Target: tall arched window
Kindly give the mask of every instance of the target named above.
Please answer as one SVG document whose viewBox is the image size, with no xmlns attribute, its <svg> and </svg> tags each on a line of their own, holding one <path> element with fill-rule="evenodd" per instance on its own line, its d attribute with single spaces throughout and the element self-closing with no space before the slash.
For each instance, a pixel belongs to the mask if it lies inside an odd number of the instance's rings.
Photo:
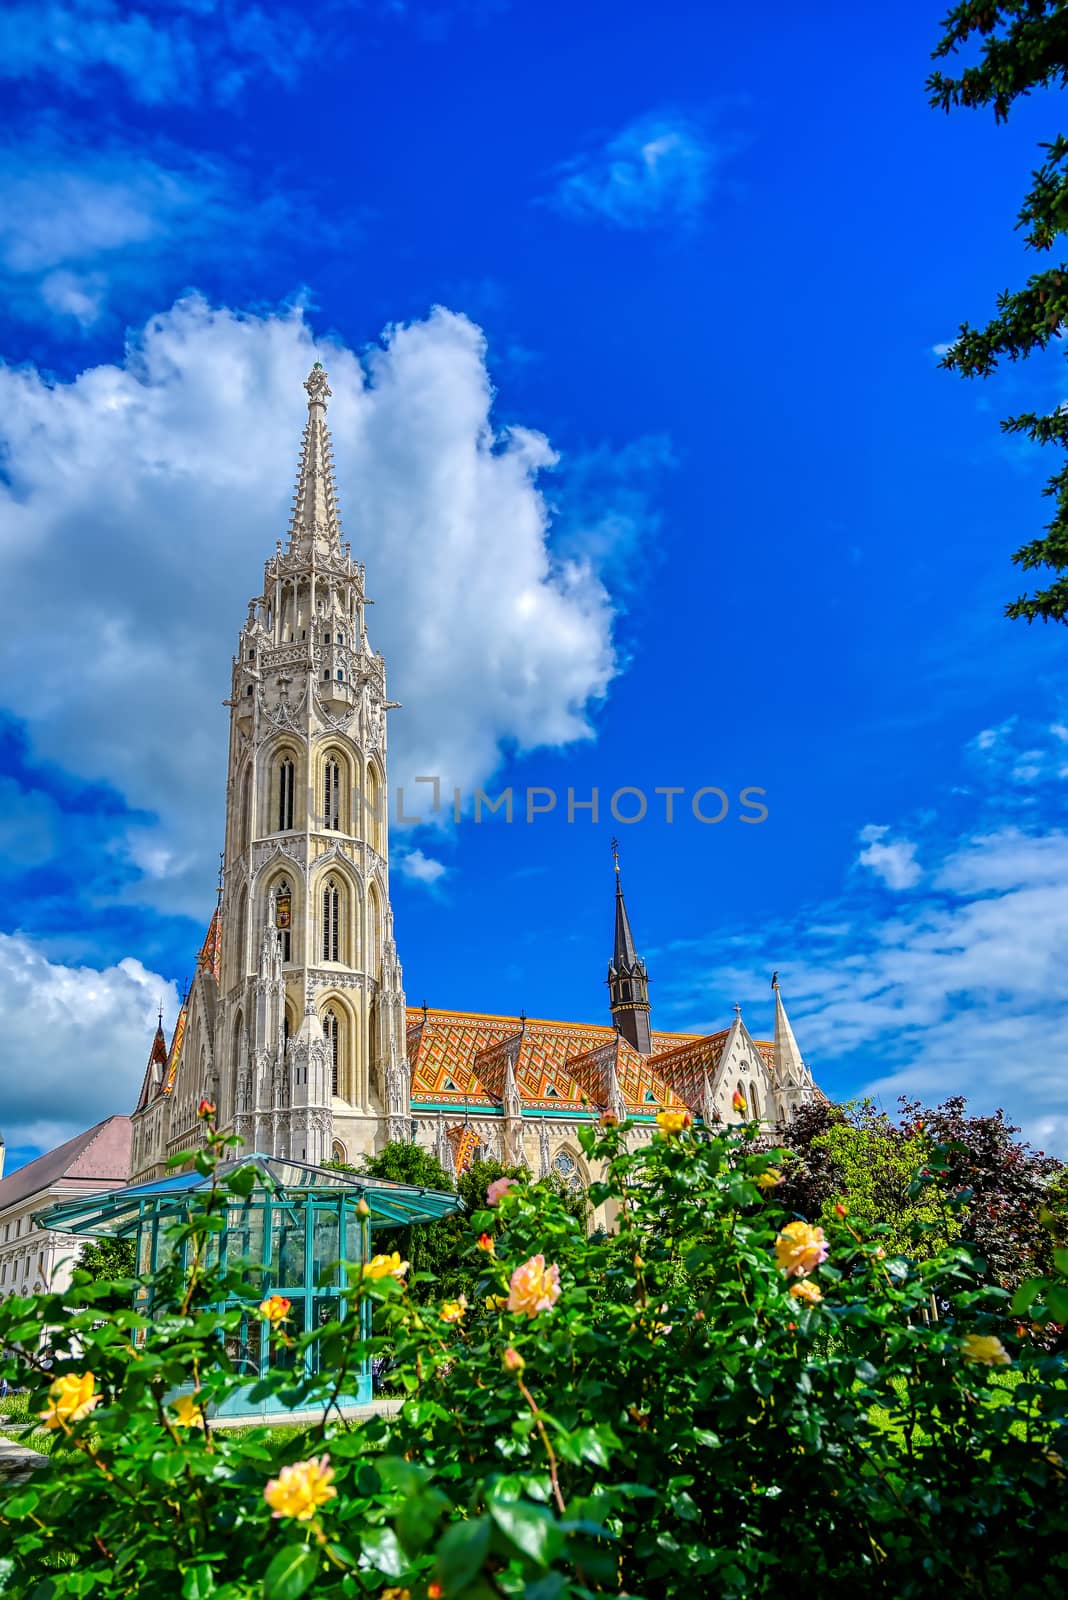
<svg viewBox="0 0 1068 1600">
<path fill-rule="evenodd" d="M 288 881 L 283 879 L 278 884 L 273 894 L 273 924 L 277 932 L 283 964 L 291 961 L 292 894 Z"/>
<path fill-rule="evenodd" d="M 338 762 L 331 758 L 325 762 L 323 783 L 324 803 L 324 827 L 329 830 L 338 830 L 340 826 L 340 782 L 341 776 Z"/>
<path fill-rule="evenodd" d="M 251 837 L 251 806 L 250 801 L 252 772 L 250 764 L 245 770 L 240 785 L 237 818 L 236 842 L 239 849 L 249 842 Z"/>
<path fill-rule="evenodd" d="M 322 892 L 322 960 L 337 962 L 341 960 L 340 922 L 340 892 L 336 881 L 332 878 L 325 883 Z"/>
<path fill-rule="evenodd" d="M 751 1079 L 749 1083 L 749 1110 L 752 1118 L 760 1118 L 760 1105 L 756 1081 Z"/>
<path fill-rule="evenodd" d="M 236 924 L 236 937 L 234 945 L 235 978 L 239 979 L 245 976 L 247 969 L 247 925 L 248 901 L 247 890 L 242 886 L 238 898 Z"/>
<path fill-rule="evenodd" d="M 323 1029 L 326 1042 L 331 1074 L 331 1092 L 336 1095 L 340 1092 L 339 1087 L 341 1075 L 341 1032 L 336 1011 L 331 1007 L 325 1013 L 323 1019 Z"/>
<path fill-rule="evenodd" d="M 277 812 L 277 826 L 279 831 L 290 831 L 294 825 L 294 807 L 295 769 L 293 760 L 287 757 L 278 764 L 277 795 L 278 799 Z"/>
<path fill-rule="evenodd" d="M 366 814 L 364 820 L 365 837 L 374 849 L 381 853 L 380 785 L 377 770 L 373 765 L 369 763 L 366 774 Z"/>
<path fill-rule="evenodd" d="M 365 969 L 371 977 L 377 978 L 379 974 L 380 956 L 380 918 L 379 903 L 376 889 L 373 884 L 368 888 L 367 901 L 367 947 L 364 958 Z"/>
</svg>

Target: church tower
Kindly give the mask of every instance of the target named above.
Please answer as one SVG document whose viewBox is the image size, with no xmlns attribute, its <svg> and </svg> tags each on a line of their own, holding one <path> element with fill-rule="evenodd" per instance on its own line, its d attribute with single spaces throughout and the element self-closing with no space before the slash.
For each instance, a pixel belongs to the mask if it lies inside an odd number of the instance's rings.
<svg viewBox="0 0 1068 1600">
<path fill-rule="evenodd" d="M 215 1051 L 220 1123 L 233 1126 L 248 1148 L 308 1162 L 354 1158 L 386 1139 L 407 1137 L 410 1084 L 404 1049 L 405 1002 L 392 925 L 387 866 L 386 691 L 384 660 L 367 642 L 364 571 L 341 538 L 327 410 L 331 389 L 318 361 L 305 382 L 308 406 L 288 540 L 266 563 L 262 594 L 251 600 L 233 664 Z"/>
<path fill-rule="evenodd" d="M 642 1055 L 649 1055 L 652 1049 L 648 989 L 649 979 L 644 960 L 637 956 L 621 885 L 619 857 L 617 843 L 612 843 L 615 872 L 615 922 L 613 958 L 609 966 L 607 980 L 610 996 L 610 1009 L 617 1028 L 630 1045 Z"/>
</svg>

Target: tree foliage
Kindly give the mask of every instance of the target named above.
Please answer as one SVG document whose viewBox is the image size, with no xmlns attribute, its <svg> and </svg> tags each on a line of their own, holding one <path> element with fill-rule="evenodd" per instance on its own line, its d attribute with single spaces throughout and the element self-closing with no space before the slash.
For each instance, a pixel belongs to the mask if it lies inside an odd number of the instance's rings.
<svg viewBox="0 0 1068 1600">
<path fill-rule="evenodd" d="M 970 1252 L 952 1245 L 924 1261 L 893 1259 L 854 1217 L 834 1218 L 823 1231 L 789 1220 L 774 1179 L 785 1153 L 761 1148 L 756 1124 L 700 1136 L 686 1129 L 645 1142 L 628 1129 L 583 1130 L 584 1153 L 601 1177 L 589 1198 L 616 1208 L 618 1232 L 589 1235 L 553 1185 L 520 1178 L 495 1206 L 479 1203 L 463 1223 L 476 1276 L 469 1304 L 413 1296 L 408 1276 L 353 1268 L 341 1296 L 351 1314 L 290 1339 L 291 1354 L 315 1354 L 314 1376 L 300 1377 L 292 1361 L 270 1372 L 262 1391 L 320 1417 L 307 1431 L 217 1428 L 213 1409 L 242 1379 L 229 1362 L 225 1335 L 249 1309 L 248 1275 L 214 1266 L 213 1244 L 246 1171 L 191 1199 L 175 1233 L 189 1252 L 150 1280 L 151 1314 L 99 1312 L 106 1288 L 79 1274 L 69 1294 L 9 1298 L 0 1305 L 0 1370 L 31 1369 L 33 1408 L 48 1412 L 61 1447 L 42 1470 L 0 1496 L 0 1591 L 19 1600 L 171 1594 L 186 1600 L 340 1600 L 348 1596 L 396 1600 L 591 1600 L 594 1595 L 755 1600 L 791 1594 L 916 1600 L 952 1594 L 1023 1600 L 1060 1592 L 1068 1575 L 1068 1510 L 1064 1496 L 1068 1406 L 1063 1359 L 1015 1339 L 1005 1291 L 978 1278 Z M 345 1372 L 388 1345 L 396 1352 L 399 1411 L 351 1420 L 336 1414 Z M 365 1340 L 355 1307 L 372 1300 L 383 1332 Z M 195 1162 L 209 1175 L 224 1141 L 212 1129 Z M 36 1352 L 45 1327 L 57 1356 L 45 1372 Z M 924 1318 L 933 1293 L 950 1306 L 946 1320 Z"/>
<path fill-rule="evenodd" d="M 89 1274 L 93 1280 L 119 1279 L 132 1278 L 136 1271 L 135 1246 L 131 1239 L 102 1237 L 87 1240 L 82 1246 L 76 1261 L 77 1268 Z"/>
<path fill-rule="evenodd" d="M 471 1256 L 467 1215 L 482 1206 L 488 1185 L 502 1176 L 521 1178 L 528 1176 L 523 1167 L 505 1165 L 496 1160 L 476 1160 L 456 1181 L 431 1152 L 415 1143 L 391 1141 L 375 1154 L 365 1156 L 359 1166 L 331 1163 L 342 1170 L 459 1194 L 464 1210 L 453 1215 L 404 1228 L 375 1231 L 375 1248 L 387 1253 L 397 1249 L 410 1261 L 414 1274 L 429 1274 L 433 1277 L 412 1286 L 416 1298 L 439 1294 L 455 1297 L 472 1291 L 479 1265 Z M 567 1190 L 553 1177 L 549 1186 L 560 1192 L 576 1218 L 584 1218 L 586 1209 L 583 1196 Z"/>
<path fill-rule="evenodd" d="M 937 70 L 928 78 L 930 102 L 945 109 L 992 107 L 996 121 L 1005 122 L 1014 103 L 1038 88 L 1061 88 L 1068 80 L 1068 0 L 967 0 L 954 6 L 943 22 L 944 33 L 932 55 L 944 60 L 979 42 L 979 59 L 952 76 Z M 996 298 L 997 313 L 982 330 L 964 323 L 941 365 L 966 377 L 991 375 L 1003 359 L 1013 363 L 1038 351 L 1061 347 L 1068 317 L 1068 270 L 1062 241 L 1068 230 L 1068 139 L 1059 134 L 1040 146 L 1044 158 L 1034 173 L 1017 221 L 1028 248 L 1046 259 L 1019 290 L 1005 290 Z M 1044 491 L 1055 507 L 1042 537 L 1024 543 L 1011 558 L 1026 573 L 1046 569 L 1057 576 L 1030 595 L 1024 594 L 1006 607 L 1008 617 L 1066 622 L 1068 617 L 1068 540 L 1068 465 L 1067 461 L 1049 479 Z M 1051 412 L 1020 412 L 1000 424 L 1006 433 L 1021 434 L 1040 444 L 1068 449 L 1068 410 L 1059 403 Z"/>
<path fill-rule="evenodd" d="M 960 1231 L 958 1215 L 947 1210 L 940 1191 L 916 1187 L 915 1177 L 930 1159 L 933 1141 L 914 1125 L 897 1123 L 867 1100 L 842 1106 L 820 1103 L 801 1108 L 783 1136 L 794 1157 L 786 1165 L 783 1203 L 812 1221 L 831 1222 L 836 1204 L 846 1204 L 850 1215 L 867 1228 L 877 1227 L 888 1254 L 930 1257 Z"/>
<path fill-rule="evenodd" d="M 1017 1139 L 1020 1129 L 1007 1122 L 1001 1110 L 991 1115 L 969 1115 L 964 1098 L 955 1096 L 933 1110 L 902 1098 L 896 1120 L 867 1103 L 840 1107 L 824 1102 L 801 1108 L 782 1136 L 792 1155 L 786 1162 L 783 1203 L 811 1221 L 828 1220 L 838 1200 L 868 1226 L 882 1226 L 885 1248 L 908 1255 L 929 1256 L 954 1237 L 970 1247 L 990 1280 L 1011 1288 L 1030 1275 L 1049 1271 L 1052 1250 L 1068 1226 L 1068 1181 L 1061 1163 Z M 956 1198 L 952 1210 L 947 1209 L 946 1196 Z"/>
</svg>

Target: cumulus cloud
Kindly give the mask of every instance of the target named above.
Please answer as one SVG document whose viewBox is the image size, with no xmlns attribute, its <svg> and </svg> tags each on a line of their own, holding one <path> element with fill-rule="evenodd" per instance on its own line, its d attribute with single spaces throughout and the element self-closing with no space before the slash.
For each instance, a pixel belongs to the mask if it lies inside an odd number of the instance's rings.
<svg viewBox="0 0 1068 1600">
<path fill-rule="evenodd" d="M 628 230 L 692 220 L 703 208 L 719 175 L 719 169 L 730 149 L 724 140 L 713 141 L 695 121 L 677 112 L 665 111 L 643 115 L 606 140 L 563 164 L 550 198 L 553 206 L 578 220 L 602 220 Z"/>
<path fill-rule="evenodd" d="M 709 989 L 761 998 L 766 995 L 766 970 L 777 965 L 801 1047 L 830 1094 L 869 1092 L 891 1106 L 900 1093 L 934 1102 L 959 1092 L 982 1111 L 1001 1106 L 1035 1144 L 1068 1159 L 1068 886 L 1068 832 L 1036 822 L 1024 827 L 1008 805 L 995 768 L 988 789 L 968 792 L 973 827 L 958 830 L 951 815 L 929 817 L 923 850 L 933 869 L 888 916 L 885 893 L 855 875 L 831 904 L 806 908 L 793 925 L 776 927 L 773 944 L 760 932 L 705 947 Z M 1024 749 L 1051 750 L 1038 728 L 1017 729 L 1013 740 L 1004 728 L 998 734 L 1005 766 Z M 1059 787 L 1047 795 L 1059 812 L 1064 807 Z M 681 1002 L 684 984 L 670 986 Z"/>
<path fill-rule="evenodd" d="M 162 1003 L 166 1017 L 173 1021 L 179 1004 L 175 986 L 130 958 L 102 971 L 50 962 L 34 942 L 19 933 L 0 935 L 0 1014 L 4 1019 L 4 1060 L 3 1133 L 8 1146 L 48 1149 L 113 1112 L 133 1109 L 156 1023 L 156 1006 Z"/>
<path fill-rule="evenodd" d="M 871 824 L 861 830 L 860 841 L 864 846 L 858 857 L 858 863 L 867 868 L 888 887 L 896 891 L 911 888 L 923 874 L 916 860 L 916 844 L 906 839 L 888 839 L 889 827 Z"/>
<path fill-rule="evenodd" d="M 143 893 L 164 910 L 202 915 L 222 826 L 229 660 L 249 597 L 259 591 L 263 561 L 284 531 L 304 412 L 301 384 L 313 357 L 327 361 L 334 393 L 331 414 L 346 535 L 367 567 L 372 643 L 385 654 L 391 693 L 405 708 L 391 714 L 391 782 L 438 773 L 445 793 L 486 782 L 506 749 L 562 745 L 592 736 L 591 714 L 615 672 L 612 603 L 593 563 L 576 544 L 557 552 L 542 484 L 558 460 L 546 437 L 532 429 L 495 427 L 484 336 L 468 319 L 439 308 L 423 322 L 394 328 L 362 359 L 336 343 L 315 344 L 299 308 L 264 316 L 240 315 L 191 297 L 151 321 L 121 364 L 95 366 L 69 383 L 50 383 L 33 368 L 0 369 L 0 443 L 7 475 L 0 487 L 0 582 L 20 603 L 9 611 L 0 645 L 0 679 L 9 708 L 27 723 L 35 753 L 83 777 L 112 783 L 131 808 L 158 816 L 155 826 L 127 820 L 122 848 L 144 873 Z"/>
</svg>

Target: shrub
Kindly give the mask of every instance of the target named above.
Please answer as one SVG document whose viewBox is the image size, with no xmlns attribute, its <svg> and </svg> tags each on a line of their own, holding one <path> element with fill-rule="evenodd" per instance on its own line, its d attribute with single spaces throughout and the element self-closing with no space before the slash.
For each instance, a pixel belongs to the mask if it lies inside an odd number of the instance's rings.
<svg viewBox="0 0 1068 1600">
<path fill-rule="evenodd" d="M 36 1372 L 34 1402 L 70 1450 L 0 1499 L 0 1566 L 10 1595 L 241 1597 L 380 1596 L 384 1600 L 561 1600 L 605 1594 L 664 1600 L 775 1595 L 1036 1596 L 1058 1592 L 1068 1570 L 1063 1360 L 1014 1339 L 1002 1289 L 979 1281 L 968 1250 L 952 1246 L 920 1264 L 892 1254 L 844 1215 L 821 1227 L 791 1219 L 775 1199 L 780 1152 L 762 1151 L 755 1126 L 706 1137 L 684 1128 L 645 1143 L 615 1126 L 582 1137 L 588 1158 L 604 1175 L 589 1197 L 618 1213 L 613 1233 L 590 1235 L 551 1184 L 519 1181 L 466 1219 L 473 1294 L 418 1303 L 400 1260 L 353 1270 L 347 1299 L 374 1301 L 381 1333 L 365 1342 L 355 1316 L 300 1337 L 322 1357 L 317 1378 L 275 1372 L 264 1385 L 292 1404 L 318 1407 L 319 1420 L 308 1431 L 217 1428 L 210 1408 L 236 1383 L 221 1336 L 238 1316 L 213 1305 L 240 1288 L 206 1264 L 227 1196 L 216 1190 L 181 1224 L 194 1264 L 157 1275 L 152 1317 L 98 1311 L 105 1287 L 80 1278 L 68 1295 L 6 1301 L 0 1309 L 4 1359 L 29 1363 L 45 1328 L 58 1357 L 53 1372 Z M 399 1413 L 346 1422 L 332 1405 L 354 1363 L 390 1343 L 398 1360 Z M 222 1142 L 211 1133 L 198 1161 L 209 1171 Z M 932 1294 L 950 1305 L 948 1320 L 927 1319 Z"/>
</svg>

